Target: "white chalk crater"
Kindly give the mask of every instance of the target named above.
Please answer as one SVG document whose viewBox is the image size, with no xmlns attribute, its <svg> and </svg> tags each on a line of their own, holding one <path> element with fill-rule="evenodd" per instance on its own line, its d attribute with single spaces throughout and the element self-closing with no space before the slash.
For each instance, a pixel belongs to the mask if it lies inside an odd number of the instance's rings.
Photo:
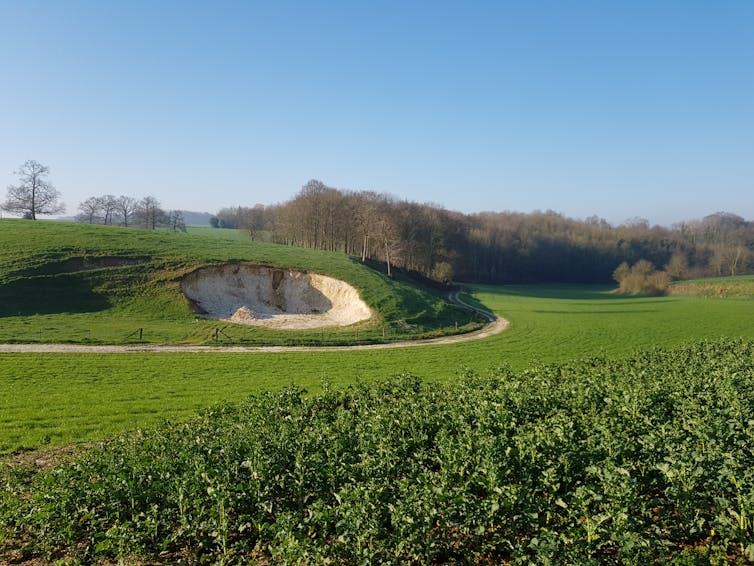
<svg viewBox="0 0 754 566">
<path fill-rule="evenodd" d="M 317 274 L 287 269 L 241 264 L 229 264 L 201 268 L 185 276 L 181 283 L 182 291 L 196 311 L 210 318 L 230 321 L 236 323 L 283 329 L 306 329 L 348 325 L 369 319 L 373 312 L 360 297 L 357 290 L 344 281 Z"/>
</svg>

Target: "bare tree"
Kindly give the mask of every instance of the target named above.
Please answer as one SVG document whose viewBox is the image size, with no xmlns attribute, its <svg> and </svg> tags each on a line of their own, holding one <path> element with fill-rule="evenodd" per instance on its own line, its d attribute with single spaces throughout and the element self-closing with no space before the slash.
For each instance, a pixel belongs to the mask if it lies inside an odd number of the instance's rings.
<svg viewBox="0 0 754 566">
<path fill-rule="evenodd" d="M 177 231 L 185 232 L 187 231 L 184 216 L 182 211 L 178 210 L 172 210 L 167 214 L 168 219 L 168 223 L 170 227 L 173 232 L 179 232 Z"/>
<path fill-rule="evenodd" d="M 387 273 L 387 277 L 392 277 L 392 266 L 396 264 L 401 250 L 401 242 L 399 236 L 399 229 L 397 223 L 392 214 L 392 209 L 393 202 L 389 199 L 385 198 L 381 204 L 376 225 L 376 232 L 379 242 L 382 246 L 383 257 L 386 263 Z"/>
<path fill-rule="evenodd" d="M 140 200 L 137 205 L 136 211 L 136 215 L 144 228 L 150 229 L 154 230 L 160 224 L 164 221 L 166 215 L 162 209 L 159 200 L 151 196 L 147 196 Z"/>
<path fill-rule="evenodd" d="M 362 192 L 352 195 L 356 202 L 355 209 L 355 216 L 354 221 L 361 240 L 360 252 L 362 264 L 370 255 L 370 239 L 374 237 L 377 231 L 377 217 L 379 197 L 375 192 Z"/>
<path fill-rule="evenodd" d="M 113 195 L 105 195 L 100 198 L 103 214 L 103 223 L 107 225 L 113 224 L 113 219 L 114 215 L 117 211 L 118 207 L 117 198 Z"/>
<path fill-rule="evenodd" d="M 90 197 L 80 203 L 78 207 L 80 212 L 76 217 L 79 222 L 92 224 L 96 221 L 98 221 L 102 210 L 101 199 L 98 197 Z"/>
<path fill-rule="evenodd" d="M 665 266 L 665 270 L 672 280 L 680 280 L 684 278 L 688 271 L 688 260 L 686 255 L 681 251 L 674 252 L 669 261 Z"/>
<path fill-rule="evenodd" d="M 265 219 L 265 207 L 261 204 L 257 204 L 251 208 L 242 208 L 241 211 L 239 224 L 239 228 L 248 232 L 250 239 L 254 240 L 257 233 L 264 229 Z"/>
<path fill-rule="evenodd" d="M 9 185 L 6 202 L 1 206 L 4 210 L 16 214 L 21 214 L 26 218 L 35 220 L 38 214 L 57 214 L 65 211 L 65 205 L 59 202 L 60 194 L 45 178 L 49 175 L 49 168 L 33 160 L 28 160 L 16 172 L 20 182 L 17 186 Z"/>
<path fill-rule="evenodd" d="M 129 222 L 135 214 L 137 206 L 137 200 L 133 197 L 122 195 L 116 199 L 116 211 L 120 218 L 120 222 L 126 227 L 129 227 Z"/>
</svg>

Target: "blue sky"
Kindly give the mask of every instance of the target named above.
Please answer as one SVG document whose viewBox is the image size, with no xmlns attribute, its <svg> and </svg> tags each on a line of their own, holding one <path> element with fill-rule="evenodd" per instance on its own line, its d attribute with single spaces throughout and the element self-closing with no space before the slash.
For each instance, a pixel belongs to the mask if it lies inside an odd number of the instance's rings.
<svg viewBox="0 0 754 566">
<path fill-rule="evenodd" d="M 223 206 L 284 202 L 312 177 L 339 188 L 377 191 L 466 212 L 554 210 L 578 219 L 596 214 L 616 224 L 637 215 L 665 225 L 723 210 L 754 218 L 754 1 L 443 1 L 253 2 L 0 0 L 0 187 L 15 183 L 17 166 L 31 158 L 51 166 L 51 180 L 61 192 L 71 215 L 85 197 L 104 194 L 155 195 L 165 207 L 214 212 Z"/>
</svg>

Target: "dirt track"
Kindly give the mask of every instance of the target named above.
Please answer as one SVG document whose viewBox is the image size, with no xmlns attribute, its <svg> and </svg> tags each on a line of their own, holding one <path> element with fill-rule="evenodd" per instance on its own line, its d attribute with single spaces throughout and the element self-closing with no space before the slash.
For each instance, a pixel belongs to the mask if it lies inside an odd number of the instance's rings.
<svg viewBox="0 0 754 566">
<path fill-rule="evenodd" d="M 473 306 L 462 299 L 459 292 L 454 292 L 449 296 L 449 300 L 485 316 L 491 323 L 475 332 L 429 339 L 384 343 L 341 346 L 213 346 L 158 344 L 132 345 L 91 345 L 69 344 L 0 344 L 0 353 L 95 353 L 99 354 L 116 353 L 138 353 L 153 352 L 184 353 L 205 352 L 209 353 L 296 352 L 375 350 L 414 347 L 420 346 L 453 344 L 482 339 L 503 332 L 509 325 L 508 321 L 495 315 L 489 311 Z"/>
</svg>

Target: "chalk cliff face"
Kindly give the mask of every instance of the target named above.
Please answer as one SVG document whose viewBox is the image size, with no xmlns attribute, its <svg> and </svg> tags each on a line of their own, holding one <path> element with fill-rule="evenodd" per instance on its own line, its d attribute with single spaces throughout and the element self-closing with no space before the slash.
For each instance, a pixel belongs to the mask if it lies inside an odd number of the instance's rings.
<svg viewBox="0 0 754 566">
<path fill-rule="evenodd" d="M 196 311 L 208 317 L 243 324 L 250 324 L 277 328 L 300 329 L 347 325 L 369 319 L 373 314 L 353 287 L 342 281 L 322 275 L 286 269 L 240 264 L 230 264 L 201 268 L 187 275 L 181 282 L 182 291 Z"/>
</svg>

